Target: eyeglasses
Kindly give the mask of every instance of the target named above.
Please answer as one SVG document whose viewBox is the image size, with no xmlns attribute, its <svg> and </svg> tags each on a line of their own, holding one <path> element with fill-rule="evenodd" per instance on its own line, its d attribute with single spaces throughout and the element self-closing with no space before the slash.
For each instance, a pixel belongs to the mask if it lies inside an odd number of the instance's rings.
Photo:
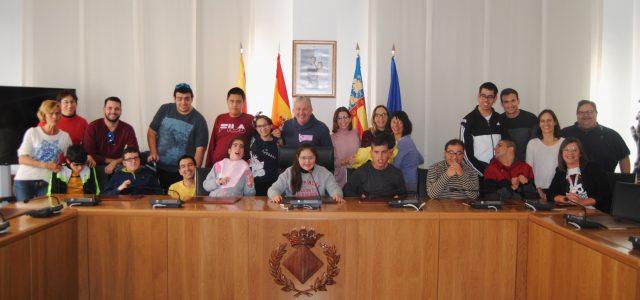
<svg viewBox="0 0 640 300">
<path fill-rule="evenodd" d="M 578 111 L 578 114 L 581 115 L 592 115 L 596 112 L 593 110 L 589 110 L 587 111 Z"/>
<path fill-rule="evenodd" d="M 113 132 L 112 131 L 108 131 L 106 135 L 107 139 L 107 143 L 110 145 L 115 145 L 115 137 Z"/>
<path fill-rule="evenodd" d="M 464 152 L 462 151 L 454 151 L 450 150 L 445 152 L 447 153 L 447 154 L 459 156 L 464 154 Z"/>
<path fill-rule="evenodd" d="M 270 124 L 267 124 L 263 125 L 258 125 L 254 126 L 257 128 L 255 129 L 267 128 L 271 126 Z"/>
<path fill-rule="evenodd" d="M 299 159 L 305 161 L 310 161 L 315 160 L 315 156 L 300 156 Z"/>
<path fill-rule="evenodd" d="M 565 148 L 561 150 L 563 151 L 562 152 L 570 153 L 574 153 L 579 152 L 579 149 L 575 148 Z"/>
<path fill-rule="evenodd" d="M 123 161 L 128 162 L 133 162 L 140 159 L 140 157 L 138 156 L 134 157 L 128 158 L 123 159 Z"/>
<path fill-rule="evenodd" d="M 494 95 L 490 95 L 480 94 L 480 98 L 482 99 L 493 100 L 497 97 Z"/>
</svg>

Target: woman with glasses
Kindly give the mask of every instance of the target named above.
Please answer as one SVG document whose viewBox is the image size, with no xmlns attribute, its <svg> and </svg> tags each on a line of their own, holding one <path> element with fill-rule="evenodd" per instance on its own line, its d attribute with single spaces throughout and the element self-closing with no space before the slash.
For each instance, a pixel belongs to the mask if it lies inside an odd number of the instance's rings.
<svg viewBox="0 0 640 300">
<path fill-rule="evenodd" d="M 57 125 L 61 118 L 61 108 L 59 103 L 53 100 L 44 100 L 40 106 L 37 113 L 38 119 L 44 124 L 40 126 L 29 128 L 24 135 L 22 143 L 18 150 L 19 163 L 19 167 L 14 179 L 14 184 L 13 188 L 17 201 L 25 201 L 35 197 L 43 196 L 47 193 L 48 181 L 51 177 L 51 172 L 57 173 L 60 169 L 58 162 L 61 154 L 65 152 L 72 143 L 71 139 L 67 133 L 57 128 Z"/>
<path fill-rule="evenodd" d="M 342 187 L 346 184 L 347 178 L 347 168 L 354 163 L 354 155 L 358 149 L 360 144 L 360 140 L 357 131 L 353 129 L 351 117 L 347 108 L 344 107 L 340 107 L 335 110 L 333 118 L 333 125 L 331 138 L 334 150 L 334 175 L 340 187 Z"/>
<path fill-rule="evenodd" d="M 590 162 L 583 149 L 582 143 L 577 138 L 569 137 L 562 142 L 558 156 L 558 166 L 547 193 L 547 199 L 555 201 L 557 203 L 569 204 L 576 203 L 585 206 L 601 204 L 609 192 L 608 181 L 605 173 L 595 164 Z"/>
<path fill-rule="evenodd" d="M 382 105 L 375 106 L 372 116 L 372 127 L 363 132 L 362 138 L 361 142 L 360 147 L 369 147 L 375 135 L 384 132 L 391 133 L 389 126 L 389 116 L 386 106 Z"/>
<path fill-rule="evenodd" d="M 546 192 L 555 173 L 555 170 L 558 165 L 558 156 L 559 150 L 564 138 L 560 137 L 561 131 L 558 120 L 554 112 L 549 109 L 544 109 L 538 116 L 538 125 L 535 131 L 535 138 L 530 140 L 527 145 L 526 152 L 526 163 L 530 165 L 533 169 L 535 181 L 539 195 L 542 199 L 546 199 Z"/>
<path fill-rule="evenodd" d="M 280 174 L 276 182 L 269 188 L 268 193 L 269 198 L 278 204 L 283 200 L 283 196 L 292 196 L 304 198 L 317 198 L 328 194 L 335 202 L 344 202 L 342 190 L 338 185 L 332 173 L 322 166 L 316 164 L 317 152 L 313 145 L 306 143 L 302 143 L 296 151 L 296 155 L 293 161 L 293 165 Z"/>
<path fill-rule="evenodd" d="M 275 182 L 278 176 L 278 144 L 281 143 L 280 134 L 279 130 L 272 130 L 273 121 L 268 117 L 259 113 L 254 119 L 254 126 L 256 130 L 250 142 L 250 159 L 249 163 L 254 179 L 255 187 L 257 196 L 266 196 L 268 188 Z"/>
</svg>

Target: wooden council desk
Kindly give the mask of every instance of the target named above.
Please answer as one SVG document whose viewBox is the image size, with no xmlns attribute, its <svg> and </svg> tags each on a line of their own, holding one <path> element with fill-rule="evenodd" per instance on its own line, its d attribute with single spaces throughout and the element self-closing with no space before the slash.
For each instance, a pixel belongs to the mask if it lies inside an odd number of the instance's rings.
<svg viewBox="0 0 640 300">
<path fill-rule="evenodd" d="M 212 299 L 292 299 L 298 292 L 299 298 L 330 299 L 526 299 L 640 299 L 640 255 L 625 238 L 630 234 L 640 234 L 640 231 L 573 230 L 565 225 L 560 212 L 535 213 L 525 210 L 519 202 L 505 205 L 499 212 L 472 209 L 460 201 L 446 200 L 429 200 L 423 212 L 389 208 L 386 204 L 366 203 L 350 200 L 345 203 L 324 205 L 320 211 L 298 210 L 288 211 L 262 197 L 247 197 L 232 205 L 186 203 L 181 209 L 152 209 L 148 203 L 154 197 L 125 197 L 102 202 L 100 206 L 66 209 L 61 216 L 48 219 L 38 219 L 22 216 L 11 218 L 11 232 L 0 237 L 0 299 Z M 47 200 L 33 200 L 27 206 L 45 205 Z"/>
</svg>

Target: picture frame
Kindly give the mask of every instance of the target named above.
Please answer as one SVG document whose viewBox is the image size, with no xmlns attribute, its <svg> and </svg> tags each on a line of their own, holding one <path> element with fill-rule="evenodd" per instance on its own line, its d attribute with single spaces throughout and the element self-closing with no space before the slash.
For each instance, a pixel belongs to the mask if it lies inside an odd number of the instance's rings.
<svg viewBox="0 0 640 300">
<path fill-rule="evenodd" d="M 336 41 L 323 41 L 293 40 L 293 88 L 292 92 L 294 97 L 301 96 L 335 98 L 336 92 Z"/>
</svg>

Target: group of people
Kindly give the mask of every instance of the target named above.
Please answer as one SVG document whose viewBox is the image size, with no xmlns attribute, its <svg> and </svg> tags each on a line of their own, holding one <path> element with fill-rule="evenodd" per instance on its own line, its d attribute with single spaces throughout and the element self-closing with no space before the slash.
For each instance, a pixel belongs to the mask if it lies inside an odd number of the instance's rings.
<svg viewBox="0 0 640 300">
<path fill-rule="evenodd" d="M 305 97 L 297 97 L 293 106 L 294 117 L 277 129 L 269 117 L 259 114 L 254 116 L 241 112 L 246 96 L 241 88 L 233 88 L 227 92 L 227 112 L 216 117 L 210 136 L 206 120 L 192 105 L 194 95 L 189 85 L 181 82 L 173 91 L 174 102 L 161 105 L 147 131 L 149 153 L 145 159 L 141 155 L 133 127 L 119 119 L 123 108 L 118 97 L 104 99 L 104 117 L 90 123 L 76 114 L 77 98 L 72 91 L 60 93 L 57 100 L 45 100 L 38 110 L 39 126 L 28 129 L 18 152 L 20 166 L 14 182 L 14 193 L 19 201 L 51 193 L 116 194 L 168 194 L 176 198 L 185 199 L 196 195 L 198 178 L 204 178 L 200 187 L 214 197 L 264 195 L 279 203 L 285 196 L 310 197 L 327 195 L 341 202 L 344 196 L 369 197 L 396 197 L 416 192 L 418 188 L 418 166 L 425 162 L 411 137 L 412 123 L 404 111 L 389 112 L 383 104 L 374 108 L 371 126 L 360 136 L 354 128 L 349 110 L 342 106 L 335 110 L 331 129 L 315 117 L 310 100 Z M 444 160 L 429 166 L 426 185 L 428 196 L 432 198 L 468 199 L 480 196 L 507 198 L 544 198 L 558 202 L 574 202 L 592 206 L 608 194 L 604 172 L 613 172 L 619 163 L 622 172 L 630 172 L 629 150 L 618 133 L 597 123 L 597 110 L 595 102 L 583 100 L 578 103 L 576 124 L 561 130 L 555 112 L 545 109 L 537 116 L 520 108 L 519 92 L 509 88 L 502 90 L 499 96 L 505 112 L 499 115 L 492 107 L 499 93 L 495 84 L 488 82 L 479 87 L 476 108 L 462 119 L 459 138 L 448 141 L 444 147 Z M 278 161 L 280 147 L 296 147 L 296 154 L 290 167 L 281 172 Z M 335 160 L 333 166 L 316 165 L 319 147 L 332 148 Z M 100 186 L 96 166 L 109 178 L 105 187 Z M 207 174 L 198 174 L 204 164 Z M 147 164 L 155 164 L 154 171 Z"/>
</svg>

